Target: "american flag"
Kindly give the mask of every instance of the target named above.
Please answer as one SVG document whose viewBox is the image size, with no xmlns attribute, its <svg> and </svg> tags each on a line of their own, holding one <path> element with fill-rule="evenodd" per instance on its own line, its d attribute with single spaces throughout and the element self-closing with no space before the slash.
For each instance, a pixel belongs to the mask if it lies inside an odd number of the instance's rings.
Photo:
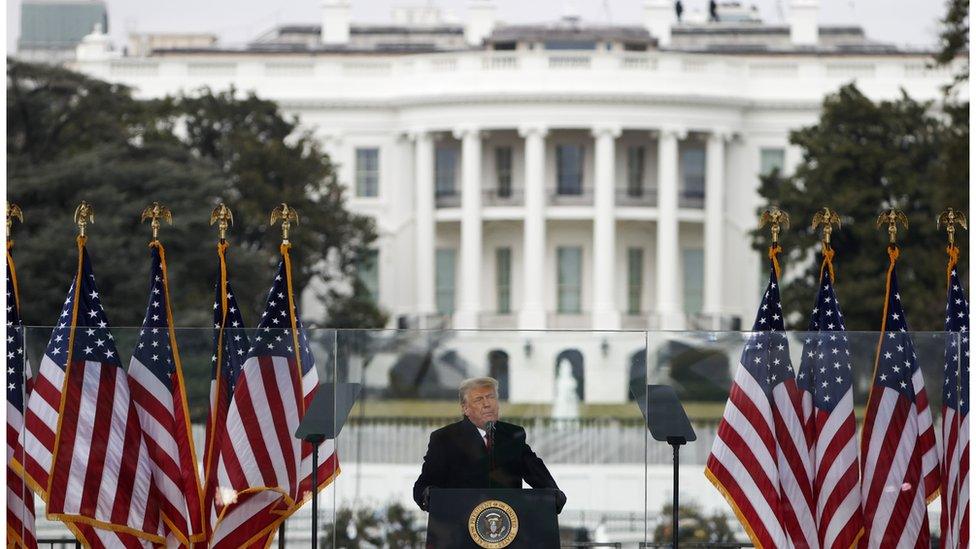
<svg viewBox="0 0 976 549">
<path fill-rule="evenodd" d="M 282 247 L 282 259 L 244 365 L 235 386 L 218 459 L 218 491 L 236 495 L 236 500 L 223 508 L 213 530 L 212 548 L 266 546 L 280 523 L 317 492 L 311 485 L 312 447 L 293 436 L 318 387 L 318 378 L 306 334 L 295 306 L 291 280 L 291 270 L 287 246 Z M 338 472 L 338 463 L 333 441 L 329 440 L 320 445 L 319 489 L 327 485 Z"/>
<path fill-rule="evenodd" d="M 217 446 L 225 430 L 227 414 L 236 381 L 250 346 L 242 315 L 228 279 L 225 253 L 228 245 L 223 242 L 218 245 L 218 280 L 214 308 L 214 330 L 211 383 L 210 390 L 210 413 L 207 423 L 204 456 L 204 509 L 206 513 L 208 539 L 217 515 L 216 499 L 217 479 Z"/>
<path fill-rule="evenodd" d="M 176 342 L 170 304 L 164 247 L 157 241 L 150 243 L 151 261 L 149 295 L 146 313 L 128 369 L 130 391 L 140 418 L 144 437 L 152 467 L 153 480 L 152 485 L 153 495 L 157 500 L 166 536 L 187 547 L 193 541 L 203 541 L 202 495 L 197 470 L 181 363 Z"/>
<path fill-rule="evenodd" d="M 930 537 L 926 507 L 928 502 L 937 495 L 939 480 L 938 460 L 934 428 L 921 372 L 900 298 L 895 265 L 898 250 L 892 247 L 879 349 L 861 439 L 862 473 L 862 506 L 865 522 L 865 538 L 861 541 L 870 547 L 928 547 Z"/>
<path fill-rule="evenodd" d="M 771 269 L 770 279 L 753 327 L 754 332 L 745 345 L 720 425 L 707 462 L 705 474 L 729 502 L 756 547 L 817 547 L 817 530 L 814 522 L 810 456 L 802 421 L 801 399 L 790 358 L 775 267 Z"/>
<path fill-rule="evenodd" d="M 45 351 L 27 408 L 24 463 L 27 482 L 47 501 L 47 517 L 63 521 L 86 545 L 94 547 L 134 546 L 143 541 L 162 543 L 158 511 L 151 493 L 152 468 L 139 420 L 98 293 L 84 237 L 78 237 L 79 265 L 60 316 Z"/>
<path fill-rule="evenodd" d="M 968 302 L 953 261 L 950 267 L 945 329 L 949 334 L 946 346 L 944 372 L 944 396 L 942 412 L 942 435 L 945 449 L 941 465 L 941 486 L 942 500 L 941 526 L 943 547 L 968 547 L 969 531 L 969 424 L 968 420 L 969 402 L 969 327 Z"/>
<path fill-rule="evenodd" d="M 817 531 L 819 546 L 826 548 L 847 548 L 852 546 L 863 533 L 863 518 L 860 505 L 858 448 L 856 438 L 857 425 L 854 413 L 852 364 L 843 318 L 835 293 L 829 264 L 825 262 L 822 271 L 817 299 L 812 312 L 808 329 L 811 333 L 806 335 L 797 382 L 802 392 L 804 419 L 813 468 L 813 489 L 816 506 Z"/>
<path fill-rule="evenodd" d="M 25 402 L 31 390 L 30 370 L 27 363 L 24 345 L 24 328 L 19 313 L 19 295 L 16 283 L 15 267 L 8 242 L 7 262 L 7 424 L 7 546 L 33 548 L 37 547 L 35 532 L 35 516 L 33 495 L 25 483 L 20 471 L 15 470 L 14 463 L 22 463 L 24 459 L 23 436 Z"/>
</svg>

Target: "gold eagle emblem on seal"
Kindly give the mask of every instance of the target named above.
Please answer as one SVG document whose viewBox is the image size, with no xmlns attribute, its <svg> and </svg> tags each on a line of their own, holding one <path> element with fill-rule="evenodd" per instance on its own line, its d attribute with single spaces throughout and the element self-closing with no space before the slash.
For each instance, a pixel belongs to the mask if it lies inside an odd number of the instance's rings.
<svg viewBox="0 0 976 549">
<path fill-rule="evenodd" d="M 475 544 L 486 549 L 501 549 L 509 546 L 516 537 L 519 527 L 518 517 L 512 507 L 503 502 L 496 500 L 487 500 L 475 507 L 470 514 L 468 525 L 470 535 Z"/>
</svg>

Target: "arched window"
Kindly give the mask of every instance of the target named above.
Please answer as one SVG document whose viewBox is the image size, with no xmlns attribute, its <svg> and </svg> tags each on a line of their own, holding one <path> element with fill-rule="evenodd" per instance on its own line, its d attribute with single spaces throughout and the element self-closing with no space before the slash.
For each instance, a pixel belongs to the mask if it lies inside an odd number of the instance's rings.
<svg viewBox="0 0 976 549">
<path fill-rule="evenodd" d="M 496 349 L 488 352 L 488 375 L 497 380 L 499 384 L 498 395 L 500 400 L 507 400 L 509 397 L 509 356 L 505 351 Z"/>
<path fill-rule="evenodd" d="M 647 362 L 646 349 L 641 349 L 631 354 L 629 362 L 629 373 L 628 400 L 633 401 L 638 397 L 642 397 L 646 394 L 647 372 L 646 368 Z"/>
<path fill-rule="evenodd" d="M 585 385 L 584 362 L 582 353 L 575 349 L 568 349 L 562 351 L 557 355 L 554 367 L 556 371 L 552 379 L 557 379 L 560 364 L 563 360 L 567 360 L 570 364 L 572 374 L 576 381 L 576 391 L 580 402 L 584 401 L 585 390 L 584 389 Z"/>
</svg>

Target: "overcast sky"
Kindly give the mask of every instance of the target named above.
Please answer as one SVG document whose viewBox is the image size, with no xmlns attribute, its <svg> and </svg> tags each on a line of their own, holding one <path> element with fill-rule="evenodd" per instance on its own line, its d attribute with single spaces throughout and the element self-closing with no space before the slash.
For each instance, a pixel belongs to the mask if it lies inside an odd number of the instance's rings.
<svg viewBox="0 0 976 549">
<path fill-rule="evenodd" d="M 210 32 L 218 35 L 222 43 L 229 45 L 244 43 L 277 24 L 290 23 L 318 24 L 320 16 L 320 0 L 130 0 L 107 0 L 111 33 L 114 43 L 123 45 L 129 32 Z M 864 27 L 868 36 L 876 40 L 919 47 L 932 46 L 936 43 L 939 19 L 944 12 L 945 0 L 821 0 L 821 24 L 856 24 Z M 543 22 L 558 19 L 569 6 L 587 21 L 596 23 L 641 24 L 643 0 L 497 0 L 498 20 L 510 23 Z M 354 22 L 389 22 L 392 6 L 433 4 L 463 21 L 468 0 L 352 0 Z M 766 22 L 783 22 L 790 0 L 741 0 L 745 4 L 755 4 Z M 19 16 L 21 0 L 7 0 L 7 51 L 13 51 L 19 34 Z M 706 10 L 708 0 L 682 0 L 686 10 Z"/>
</svg>

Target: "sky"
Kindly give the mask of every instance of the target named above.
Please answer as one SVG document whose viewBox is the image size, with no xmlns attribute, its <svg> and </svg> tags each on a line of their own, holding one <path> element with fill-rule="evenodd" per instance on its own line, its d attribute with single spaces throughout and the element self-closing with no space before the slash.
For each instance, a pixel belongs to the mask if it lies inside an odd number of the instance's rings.
<svg viewBox="0 0 976 549">
<path fill-rule="evenodd" d="M 107 0 L 110 31 L 114 44 L 122 46 L 130 32 L 207 32 L 216 34 L 224 45 L 242 44 L 278 24 L 298 23 L 319 24 L 321 0 L 166 0 Z M 937 43 L 938 21 L 945 9 L 945 0 L 821 0 L 820 24 L 856 24 L 864 27 L 869 38 L 905 46 L 932 47 Z M 569 9 L 581 15 L 584 21 L 593 23 L 642 24 L 643 0 L 496 0 L 498 20 L 508 23 L 536 23 L 556 20 Z M 433 4 L 463 22 L 468 0 L 352 0 L 352 22 L 388 22 L 393 6 Z M 745 4 L 756 4 L 764 21 L 782 23 L 791 0 L 740 0 Z M 7 49 L 14 52 L 19 31 L 20 0 L 7 0 Z M 707 10 L 708 0 L 682 0 L 686 11 Z"/>
</svg>

